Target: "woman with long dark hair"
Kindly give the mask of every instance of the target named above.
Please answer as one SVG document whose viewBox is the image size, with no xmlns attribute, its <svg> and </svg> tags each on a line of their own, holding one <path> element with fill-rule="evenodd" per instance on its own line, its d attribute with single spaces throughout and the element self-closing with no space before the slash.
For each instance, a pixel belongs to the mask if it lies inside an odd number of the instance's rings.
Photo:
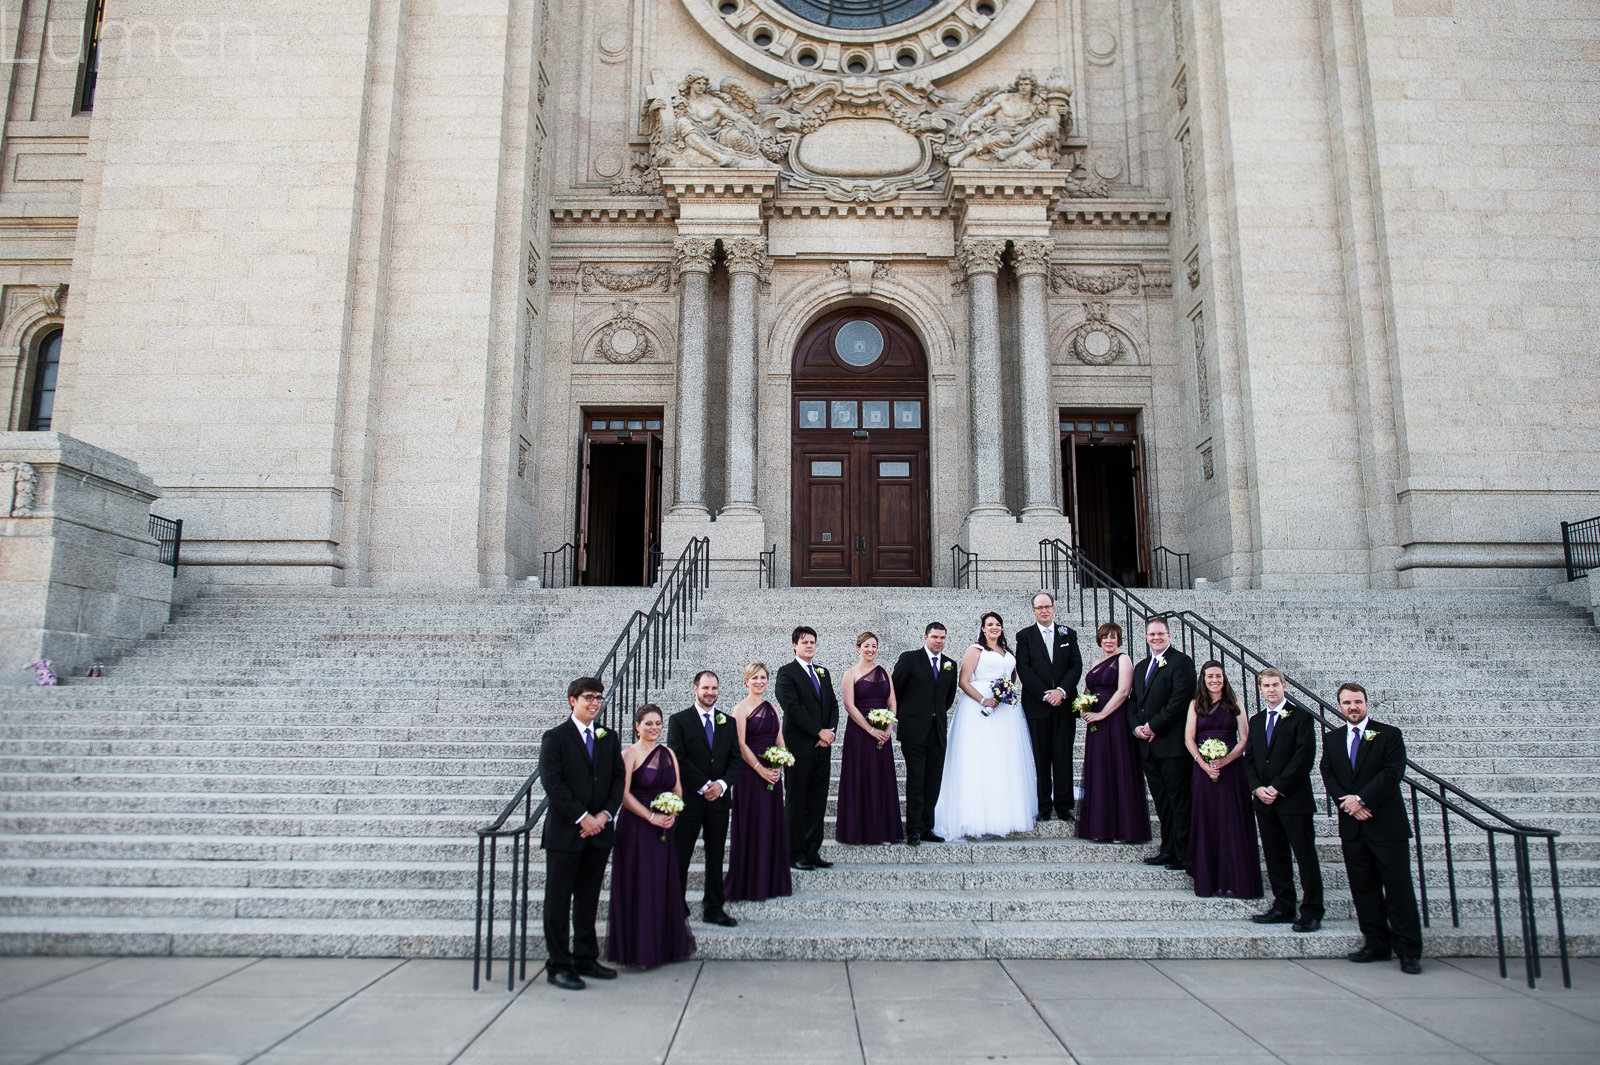
<svg viewBox="0 0 1600 1065">
<path fill-rule="evenodd" d="M 1202 665 L 1196 697 L 1189 706 L 1185 730 L 1186 745 L 1195 763 L 1191 784 L 1191 820 L 1186 869 L 1194 881 L 1195 895 L 1203 897 L 1262 898 L 1263 892 L 1258 845 L 1242 757 L 1248 734 L 1248 713 L 1228 683 L 1222 663 L 1211 659 Z"/>
</svg>

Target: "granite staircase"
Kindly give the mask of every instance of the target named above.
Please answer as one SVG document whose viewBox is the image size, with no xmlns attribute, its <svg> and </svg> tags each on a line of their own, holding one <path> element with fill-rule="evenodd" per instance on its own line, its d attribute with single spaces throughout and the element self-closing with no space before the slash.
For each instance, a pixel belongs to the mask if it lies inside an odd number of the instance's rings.
<svg viewBox="0 0 1600 1065">
<path fill-rule="evenodd" d="M 593 669 L 628 616 L 652 598 L 645 589 L 418 594 L 345 591 L 205 596 L 179 610 L 169 628 L 94 680 L 76 679 L 54 690 L 0 688 L 0 950 L 11 952 L 470 956 L 477 826 L 489 820 L 532 768 L 540 731 L 565 716 L 565 682 Z M 1198 610 L 1322 691 L 1351 675 L 1369 684 L 1378 715 L 1405 726 L 1412 756 L 1516 817 L 1560 828 L 1561 875 L 1570 942 L 1579 953 L 1600 953 L 1600 726 L 1586 694 L 1600 640 L 1586 616 L 1531 593 L 1153 593 L 1157 607 Z M 796 874 L 793 897 L 734 906 L 738 929 L 695 925 L 702 955 L 721 958 L 1188 957 L 1300 956 L 1343 953 L 1356 942 L 1332 818 L 1317 818 L 1331 918 L 1322 933 L 1305 937 L 1248 922 L 1259 902 L 1194 898 L 1184 875 L 1141 865 L 1148 848 L 1079 842 L 1060 821 L 1003 841 L 904 847 L 824 847 L 835 868 Z M 805 620 L 821 631 L 820 662 L 843 674 L 858 630 L 878 632 L 886 665 L 938 618 L 964 646 L 983 608 L 999 606 L 1013 630 L 1027 620 L 1026 596 L 960 590 L 716 590 L 686 642 L 676 676 L 655 699 L 672 710 L 689 703 L 689 676 L 702 665 L 720 672 L 726 704 L 739 699 L 745 662 L 787 660 L 789 628 Z M 1462 928 L 1452 930 L 1442 898 L 1443 854 L 1436 817 L 1424 822 L 1434 919 L 1426 948 L 1433 954 L 1493 953 L 1485 847 L 1455 829 Z"/>
</svg>

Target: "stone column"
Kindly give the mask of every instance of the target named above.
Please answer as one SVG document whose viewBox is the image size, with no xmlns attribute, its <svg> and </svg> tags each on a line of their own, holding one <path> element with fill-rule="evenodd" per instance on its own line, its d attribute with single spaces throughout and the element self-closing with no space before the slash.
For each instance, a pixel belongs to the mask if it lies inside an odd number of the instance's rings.
<svg viewBox="0 0 1600 1065">
<path fill-rule="evenodd" d="M 708 237 L 681 237 L 674 241 L 674 264 L 679 286 L 679 362 L 677 400 L 676 497 L 671 513 L 709 515 L 704 501 L 704 483 L 709 302 L 709 277 L 713 264 L 715 241 Z"/>
<path fill-rule="evenodd" d="M 1058 445 L 1058 415 L 1052 398 L 1045 282 L 1054 242 L 1048 239 L 1022 239 L 1014 242 L 1014 265 L 1019 287 L 1019 394 L 1023 402 L 1021 423 L 1024 466 L 1024 518 L 1062 514 L 1055 501 L 1053 451 Z"/>
<path fill-rule="evenodd" d="M 1003 502 L 1001 473 L 999 321 L 997 291 L 997 276 L 1005 246 L 1003 239 L 962 239 L 957 255 L 965 277 L 968 300 L 970 387 L 970 425 L 972 441 L 972 480 L 974 487 L 972 514 L 1010 515 Z"/>
<path fill-rule="evenodd" d="M 757 236 L 723 239 L 725 262 L 730 275 L 728 334 L 726 500 L 719 515 L 759 514 L 756 504 L 755 451 L 757 435 L 756 400 L 757 376 L 757 291 L 760 272 L 766 262 L 766 240 Z"/>
</svg>

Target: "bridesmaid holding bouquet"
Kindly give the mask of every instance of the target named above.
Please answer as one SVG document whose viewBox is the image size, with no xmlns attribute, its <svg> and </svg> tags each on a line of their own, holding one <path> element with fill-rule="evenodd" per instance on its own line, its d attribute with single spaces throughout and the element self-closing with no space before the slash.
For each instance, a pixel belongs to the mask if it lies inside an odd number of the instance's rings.
<svg viewBox="0 0 1600 1065">
<path fill-rule="evenodd" d="M 848 720 L 845 732 L 837 803 L 836 840 L 846 844 L 888 844 L 900 841 L 903 835 L 894 753 L 889 729 L 895 719 L 896 701 L 890 674 L 875 662 L 879 639 L 869 631 L 857 636 L 858 662 L 845 673 L 841 684 Z"/>
<path fill-rule="evenodd" d="M 647 968 L 687 958 L 695 951 L 695 941 L 688 928 L 679 877 L 673 815 L 654 810 L 651 805 L 666 793 L 681 799 L 682 787 L 675 754 L 660 741 L 665 719 L 659 706 L 645 703 L 634 715 L 636 742 L 622 751 L 625 779 L 623 804 L 617 823 L 612 865 L 606 959 L 630 967 Z"/>
<path fill-rule="evenodd" d="M 1223 666 L 1213 659 L 1201 667 L 1199 689 L 1188 710 L 1185 740 L 1195 764 L 1191 786 L 1191 820 L 1187 870 L 1193 878 L 1195 895 L 1202 897 L 1262 898 L 1263 890 L 1259 853 L 1245 770 L 1240 760 L 1248 735 L 1247 713 L 1227 681 Z"/>
<path fill-rule="evenodd" d="M 777 711 L 765 697 L 770 675 L 763 662 L 747 665 L 743 675 L 748 695 L 730 710 L 736 725 L 741 762 L 737 782 L 730 792 L 732 825 L 727 874 L 724 879 L 725 898 L 736 901 L 758 901 L 792 894 L 782 772 L 763 758 L 772 747 L 786 748 Z"/>
<path fill-rule="evenodd" d="M 1152 836 L 1143 776 L 1135 739 L 1127 722 L 1126 707 L 1131 693 L 1134 667 L 1130 657 L 1121 650 L 1122 628 L 1114 622 L 1101 624 L 1095 636 L 1105 656 L 1084 676 L 1085 694 L 1078 699 L 1086 704 L 1080 713 L 1084 724 L 1083 797 L 1078 808 L 1076 835 L 1085 840 L 1147 843 Z"/>
</svg>

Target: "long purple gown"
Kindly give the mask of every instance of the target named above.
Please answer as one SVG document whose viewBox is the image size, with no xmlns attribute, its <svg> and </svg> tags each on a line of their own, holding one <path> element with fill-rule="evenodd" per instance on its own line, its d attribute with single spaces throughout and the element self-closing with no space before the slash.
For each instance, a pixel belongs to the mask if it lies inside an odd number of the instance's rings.
<svg viewBox="0 0 1600 1065">
<path fill-rule="evenodd" d="M 892 741 L 880 747 L 870 734 L 849 719 L 845 731 L 837 804 L 836 839 L 845 844 L 876 844 L 898 842 L 904 837 Z M 887 708 L 892 687 L 890 676 L 882 667 L 876 667 L 854 683 L 854 704 L 864 717 L 872 709 Z"/>
<path fill-rule="evenodd" d="M 1195 895 L 1202 897 L 1262 898 L 1263 890 L 1256 831 L 1242 758 L 1224 765 L 1216 782 L 1197 764 L 1193 768 L 1191 786 L 1191 824 L 1186 868 L 1194 880 Z M 1237 742 L 1238 730 L 1235 714 L 1224 704 L 1197 718 L 1195 738 L 1196 746 L 1211 738 L 1222 740 L 1231 750 Z"/>
<path fill-rule="evenodd" d="M 1082 728 L 1085 736 L 1082 776 L 1084 794 L 1078 807 L 1076 835 L 1083 839 L 1137 843 L 1148 842 L 1152 837 L 1143 773 L 1126 716 L 1126 702 L 1105 719 Z M 1084 676 L 1085 691 L 1098 697 L 1094 712 L 1106 707 L 1114 696 L 1118 686 L 1118 666 L 1124 655 L 1107 656 Z"/>
<path fill-rule="evenodd" d="M 743 760 L 730 796 L 732 824 L 727 873 L 723 881 L 727 900 L 759 901 L 792 894 L 787 827 L 782 779 L 770 786 Z M 780 728 L 777 711 L 765 700 L 750 711 L 745 720 L 745 743 L 758 759 L 776 741 Z"/>
<path fill-rule="evenodd" d="M 695 941 L 688 927 L 679 881 L 676 845 L 671 830 L 664 831 L 633 813 L 624 804 L 618 816 L 612 861 L 606 958 L 623 966 L 650 967 L 687 958 L 695 951 Z M 677 781 L 675 766 L 669 750 L 662 743 L 632 773 L 630 793 L 647 808 L 661 792 L 672 791 Z"/>
</svg>

